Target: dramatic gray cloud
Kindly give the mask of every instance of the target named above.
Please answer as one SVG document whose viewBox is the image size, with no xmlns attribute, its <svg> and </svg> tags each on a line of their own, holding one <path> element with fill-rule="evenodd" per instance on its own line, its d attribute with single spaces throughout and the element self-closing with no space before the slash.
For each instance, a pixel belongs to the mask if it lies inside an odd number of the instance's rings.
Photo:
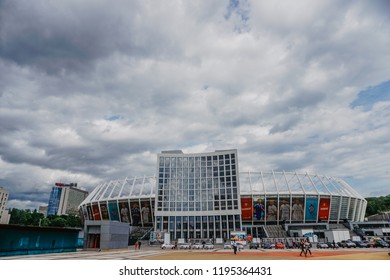
<svg viewBox="0 0 390 280">
<path fill-rule="evenodd" d="M 33 208 L 47 203 L 51 187 L 56 181 L 75 182 L 90 191 L 99 182 L 134 176 L 155 174 L 156 153 L 166 149 L 181 149 L 185 152 L 204 152 L 228 148 L 238 148 L 240 170 L 277 170 L 313 172 L 343 178 L 364 196 L 388 194 L 390 189 L 389 125 L 390 21 L 388 1 L 233 1 L 86 1 L 2 0 L 0 4 L 0 185 L 10 191 L 10 207 Z"/>
</svg>

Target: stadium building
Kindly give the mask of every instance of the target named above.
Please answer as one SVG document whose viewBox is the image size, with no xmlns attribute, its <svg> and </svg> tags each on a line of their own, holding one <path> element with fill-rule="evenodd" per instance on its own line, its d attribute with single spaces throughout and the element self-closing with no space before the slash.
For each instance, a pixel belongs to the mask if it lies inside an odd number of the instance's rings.
<svg viewBox="0 0 390 280">
<path fill-rule="evenodd" d="M 136 227 L 150 228 L 153 232 L 169 234 L 171 240 L 186 239 L 228 239 L 232 232 L 245 231 L 248 235 L 261 238 L 275 236 L 301 236 L 306 231 L 321 233 L 346 222 L 363 222 L 367 203 L 365 199 L 343 180 L 322 175 L 305 173 L 268 171 L 240 172 L 237 150 L 233 149 L 207 153 L 185 154 L 181 151 L 164 151 L 157 155 L 156 176 L 144 176 L 111 181 L 98 185 L 80 205 L 80 211 L 86 221 L 117 221 Z"/>
</svg>

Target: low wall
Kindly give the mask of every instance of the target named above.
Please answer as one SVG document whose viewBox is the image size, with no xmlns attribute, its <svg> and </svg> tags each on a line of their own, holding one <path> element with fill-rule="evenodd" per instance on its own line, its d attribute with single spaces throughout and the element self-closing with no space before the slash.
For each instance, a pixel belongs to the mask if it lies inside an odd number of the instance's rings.
<svg viewBox="0 0 390 280">
<path fill-rule="evenodd" d="M 0 256 L 24 255 L 31 254 L 39 254 L 65 252 L 73 252 L 77 250 L 78 246 L 79 231 L 82 229 L 72 228 L 42 227 L 11 225 L 0 225 Z"/>
</svg>

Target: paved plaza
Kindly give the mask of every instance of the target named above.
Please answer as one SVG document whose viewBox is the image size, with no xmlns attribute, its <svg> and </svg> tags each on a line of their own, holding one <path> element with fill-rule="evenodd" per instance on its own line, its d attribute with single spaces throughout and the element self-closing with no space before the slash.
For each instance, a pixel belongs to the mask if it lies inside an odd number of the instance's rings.
<svg viewBox="0 0 390 280">
<path fill-rule="evenodd" d="M 163 250 L 158 247 L 144 246 L 141 249 L 136 251 L 133 246 L 126 249 L 106 250 L 102 251 L 80 250 L 76 252 L 66 253 L 45 254 L 35 255 L 25 255 L 4 257 L 0 257 L 0 260 L 93 260 L 390 260 L 389 249 L 375 249 L 371 248 L 359 249 L 339 249 L 335 250 L 329 249 L 312 249 L 312 255 L 305 256 L 299 256 L 300 250 L 296 249 L 270 250 L 263 249 L 255 250 L 246 249 L 241 251 L 234 255 L 232 250 L 219 248 L 208 250 Z"/>
</svg>

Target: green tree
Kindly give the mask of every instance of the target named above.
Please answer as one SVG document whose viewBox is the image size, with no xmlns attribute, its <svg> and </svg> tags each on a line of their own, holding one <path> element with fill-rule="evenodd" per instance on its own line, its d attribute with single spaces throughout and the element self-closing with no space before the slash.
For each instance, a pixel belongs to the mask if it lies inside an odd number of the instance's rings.
<svg viewBox="0 0 390 280">
<path fill-rule="evenodd" d="M 81 220 L 79 216 L 73 215 L 68 215 L 66 216 L 67 222 L 67 226 L 70 227 L 82 227 Z"/>
<path fill-rule="evenodd" d="M 386 195 L 388 196 L 372 197 L 366 198 L 367 202 L 366 216 L 374 215 L 382 212 L 389 211 L 390 211 L 390 195 Z"/>
<path fill-rule="evenodd" d="M 23 225 L 27 225 L 28 218 L 29 214 L 29 211 L 25 210 L 21 210 L 14 208 L 10 211 L 11 216 L 10 219 L 9 224 Z"/>
<path fill-rule="evenodd" d="M 61 216 L 53 216 L 53 217 L 50 221 L 50 226 L 57 227 L 65 227 L 67 223 L 67 220 L 65 219 Z"/>
<path fill-rule="evenodd" d="M 44 217 L 40 222 L 40 226 L 45 227 L 51 226 L 50 225 L 50 220 L 48 218 Z"/>
<path fill-rule="evenodd" d="M 41 225 L 41 221 L 44 217 L 44 214 L 37 212 L 37 210 L 33 210 L 35 211 L 29 213 L 27 223 L 27 225 L 36 226 L 37 226 Z"/>
<path fill-rule="evenodd" d="M 44 218 L 44 214 L 40 213 L 36 210 L 32 211 L 28 209 L 24 210 L 13 208 L 10 212 L 11 216 L 9 224 L 19 225 L 34 226 L 42 226 L 49 227 L 47 226 L 60 227 L 82 227 L 81 220 L 79 216 L 75 215 L 60 215 L 62 216 L 52 215 Z"/>
</svg>

